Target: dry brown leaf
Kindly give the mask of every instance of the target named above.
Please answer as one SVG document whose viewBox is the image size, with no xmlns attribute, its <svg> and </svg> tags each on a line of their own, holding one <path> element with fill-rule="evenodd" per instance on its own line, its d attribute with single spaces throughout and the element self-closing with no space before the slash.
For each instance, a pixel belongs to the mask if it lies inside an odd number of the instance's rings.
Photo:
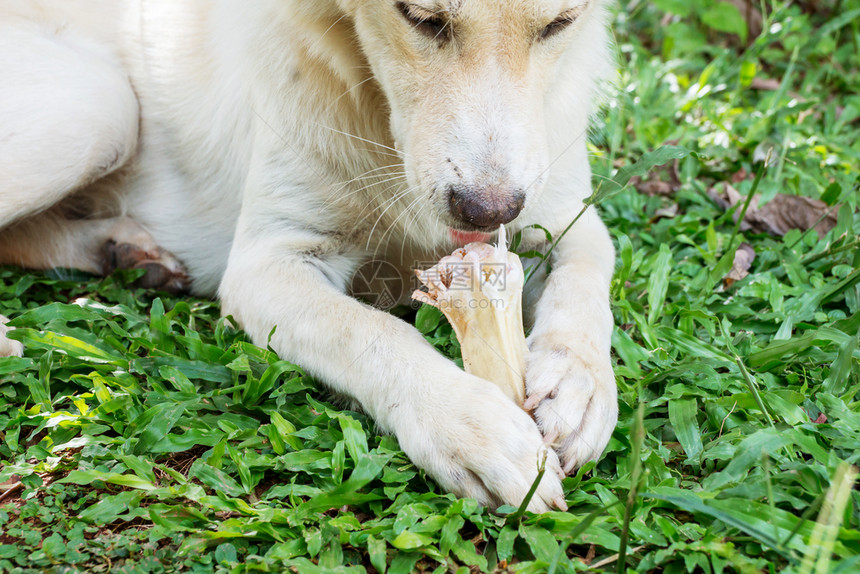
<svg viewBox="0 0 860 574">
<path fill-rule="evenodd" d="M 596 557 L 596 546 L 591 544 L 584 559 L 582 559 L 583 563 L 587 565 L 592 563 Z"/>
<path fill-rule="evenodd" d="M 629 184 L 633 186 L 640 192 L 652 197 L 655 196 L 670 196 L 677 192 L 681 186 L 680 173 L 680 160 L 674 160 L 662 166 L 657 166 L 651 170 L 649 179 L 645 180 L 639 176 L 635 176 L 631 178 Z M 678 145 L 679 140 L 667 140 L 665 145 Z"/>
<path fill-rule="evenodd" d="M 830 208 L 822 201 L 805 197 L 785 194 L 778 194 L 764 205 L 759 207 L 760 196 L 756 195 L 752 200 L 741 225 L 742 230 L 750 230 L 757 233 L 767 233 L 782 236 L 792 229 L 807 230 L 814 226 L 820 238 L 836 226 L 837 220 L 835 210 Z M 746 200 L 734 187 L 727 185 L 723 193 L 713 190 L 708 194 L 722 207 L 727 210 Z M 733 217 L 736 222 L 740 214 L 739 209 Z"/>
<path fill-rule="evenodd" d="M 659 209 L 655 211 L 654 221 L 664 218 L 673 218 L 677 216 L 680 210 L 679 205 L 674 203 Z"/>
<path fill-rule="evenodd" d="M 643 182 L 641 179 L 633 182 L 638 191 L 649 196 L 668 196 L 673 194 L 678 190 L 679 184 L 653 179 Z"/>
<path fill-rule="evenodd" d="M 668 196 L 672 195 L 679 190 L 681 186 L 679 170 L 679 161 L 676 160 L 651 171 L 651 179 L 645 180 L 638 176 L 631 178 L 630 183 L 641 193 L 651 196 Z"/>
<path fill-rule="evenodd" d="M 742 167 L 739 171 L 734 174 L 731 179 L 732 183 L 739 183 L 748 179 L 750 179 L 751 175 L 746 169 Z"/>
<path fill-rule="evenodd" d="M 742 243 L 738 248 L 735 255 L 732 269 L 724 279 L 726 286 L 729 287 L 735 282 L 743 279 L 749 275 L 749 270 L 756 257 L 755 249 L 750 244 Z"/>
</svg>

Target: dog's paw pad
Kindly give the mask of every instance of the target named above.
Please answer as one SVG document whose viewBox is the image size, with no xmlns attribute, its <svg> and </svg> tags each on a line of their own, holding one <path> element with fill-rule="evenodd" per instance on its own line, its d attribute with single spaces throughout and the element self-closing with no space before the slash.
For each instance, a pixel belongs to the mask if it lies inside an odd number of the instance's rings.
<svg viewBox="0 0 860 574">
<path fill-rule="evenodd" d="M 135 286 L 175 293 L 188 291 L 190 284 L 190 280 L 185 269 L 179 261 L 168 252 L 157 247 L 147 249 L 131 243 L 118 243 L 112 240 L 105 243 L 103 250 L 103 271 L 106 276 L 117 269 L 142 269 L 146 271 L 145 275 L 135 282 Z"/>
</svg>

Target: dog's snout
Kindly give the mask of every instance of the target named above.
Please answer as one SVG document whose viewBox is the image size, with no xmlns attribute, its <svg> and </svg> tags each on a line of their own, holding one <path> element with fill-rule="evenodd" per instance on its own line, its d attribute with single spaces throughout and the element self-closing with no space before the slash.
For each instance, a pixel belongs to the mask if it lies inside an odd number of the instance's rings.
<svg viewBox="0 0 860 574">
<path fill-rule="evenodd" d="M 457 219 L 471 226 L 483 228 L 490 228 L 513 221 L 523 209 L 525 201 L 525 193 L 521 190 L 508 190 L 497 187 L 490 187 L 482 188 L 467 186 L 451 186 L 449 190 L 449 205 L 451 214 Z"/>
</svg>

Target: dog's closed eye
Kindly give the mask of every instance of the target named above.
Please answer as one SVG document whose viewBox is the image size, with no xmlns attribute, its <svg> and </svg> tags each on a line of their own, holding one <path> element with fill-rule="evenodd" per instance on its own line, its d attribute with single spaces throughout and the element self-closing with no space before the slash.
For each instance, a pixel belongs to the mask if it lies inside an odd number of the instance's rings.
<svg viewBox="0 0 860 574">
<path fill-rule="evenodd" d="M 450 21 L 441 15 L 416 5 L 403 2 L 397 2 L 396 6 L 405 19 L 417 30 L 432 39 L 444 41 L 450 39 L 451 30 Z"/>
<path fill-rule="evenodd" d="M 582 14 L 585 10 L 587 4 L 585 3 L 570 10 L 566 11 L 548 25 L 541 31 L 540 37 L 541 41 L 550 38 L 562 32 L 572 25 Z"/>
</svg>

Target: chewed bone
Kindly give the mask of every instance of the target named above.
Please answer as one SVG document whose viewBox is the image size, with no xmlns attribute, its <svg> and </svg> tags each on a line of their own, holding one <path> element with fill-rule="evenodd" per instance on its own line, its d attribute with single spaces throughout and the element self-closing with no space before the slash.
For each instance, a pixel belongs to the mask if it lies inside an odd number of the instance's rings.
<svg viewBox="0 0 860 574">
<path fill-rule="evenodd" d="M 451 323 L 461 347 L 465 371 L 497 384 L 518 405 L 523 405 L 525 390 L 525 366 L 527 350 L 522 320 L 522 291 L 524 283 L 524 274 L 519 258 L 507 249 L 505 227 L 501 226 L 497 246 L 481 243 L 472 243 L 443 258 L 438 264 L 426 271 L 416 271 L 416 275 L 428 291 L 414 291 L 413 299 L 436 307 L 442 311 Z"/>
</svg>

